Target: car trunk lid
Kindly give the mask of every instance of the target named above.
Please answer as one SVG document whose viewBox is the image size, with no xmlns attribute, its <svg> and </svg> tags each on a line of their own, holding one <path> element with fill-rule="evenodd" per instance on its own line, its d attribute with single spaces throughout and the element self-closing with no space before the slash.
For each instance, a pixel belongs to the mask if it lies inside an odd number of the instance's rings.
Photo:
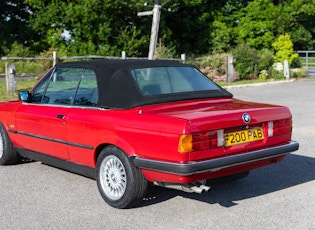
<svg viewBox="0 0 315 230">
<path fill-rule="evenodd" d="M 206 99 L 204 100 L 197 100 L 175 103 L 162 104 L 153 106 L 149 106 L 145 109 L 145 113 L 152 113 L 159 115 L 177 118 L 186 120 L 190 122 L 191 128 L 190 132 L 198 132 L 206 130 L 210 130 L 226 128 L 231 128 L 237 126 L 251 125 L 266 122 L 273 120 L 283 119 L 284 117 L 288 118 L 292 117 L 287 107 L 265 104 L 260 103 L 246 102 L 234 99 Z M 250 118 L 249 122 L 244 121 L 243 116 L 244 114 L 248 114 Z"/>
</svg>

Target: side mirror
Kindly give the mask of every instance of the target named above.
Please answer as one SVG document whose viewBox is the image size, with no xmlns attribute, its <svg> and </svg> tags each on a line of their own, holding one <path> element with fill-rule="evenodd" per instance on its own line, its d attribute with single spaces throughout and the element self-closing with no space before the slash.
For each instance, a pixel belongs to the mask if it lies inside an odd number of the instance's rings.
<svg viewBox="0 0 315 230">
<path fill-rule="evenodd" d="M 26 102 L 29 102 L 30 100 L 30 95 L 28 91 L 21 91 L 20 93 L 19 91 L 18 97 L 19 95 L 19 100 Z"/>
</svg>

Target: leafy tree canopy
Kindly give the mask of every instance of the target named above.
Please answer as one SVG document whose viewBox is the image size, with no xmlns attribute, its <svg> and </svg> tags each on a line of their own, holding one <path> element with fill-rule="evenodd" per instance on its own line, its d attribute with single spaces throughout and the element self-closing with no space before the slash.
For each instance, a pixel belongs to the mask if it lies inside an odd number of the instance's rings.
<svg viewBox="0 0 315 230">
<path fill-rule="evenodd" d="M 298 57 L 298 53 L 294 53 L 293 46 L 290 35 L 286 34 L 284 35 L 280 35 L 277 39 L 272 45 L 274 48 L 276 52 L 275 61 L 282 62 L 285 60 L 288 60 L 290 64 L 292 63 L 294 59 Z"/>
<path fill-rule="evenodd" d="M 13 44 L 18 43 L 27 47 L 35 53 L 53 49 L 57 50 L 62 55 L 80 55 L 95 54 L 111 56 L 119 56 L 121 51 L 126 51 L 128 56 L 147 56 L 151 30 L 152 16 L 138 17 L 136 13 L 153 9 L 143 5 L 145 0 L 131 0 L 127 1 L 117 0 L 2 0 L 0 4 L 0 27 L 1 31 L 0 38 L 0 56 Z M 280 35 L 289 34 L 295 50 L 315 49 L 315 0 L 223 0 L 162 0 L 162 8 L 172 8 L 171 13 L 162 9 L 159 34 L 159 38 L 166 53 L 168 49 L 177 54 L 184 53 L 190 55 L 200 55 L 215 52 L 227 52 L 241 44 L 245 44 L 257 50 L 272 49 L 272 45 Z M 152 6 L 155 2 L 147 0 Z"/>
<path fill-rule="evenodd" d="M 128 55 L 140 55 L 146 47 L 149 37 L 148 33 L 141 33 L 141 29 L 136 26 L 140 24 L 140 18 L 136 16 L 139 6 L 135 0 L 127 1 L 116 0 L 114 1 L 92 0 L 77 0 L 73 1 L 61 0 L 48 1 L 42 0 L 26 0 L 35 10 L 32 20 L 32 25 L 35 30 L 45 35 L 44 42 L 49 46 L 60 50 L 60 52 L 70 55 L 83 55 L 90 54 L 113 55 L 119 55 L 122 50 L 126 51 Z"/>
<path fill-rule="evenodd" d="M 295 0 L 283 1 L 261 0 L 256 0 L 252 1 L 229 1 L 219 15 L 214 20 L 212 33 L 212 41 L 216 41 L 211 50 L 215 50 L 217 46 L 221 47 L 225 50 L 230 49 L 229 45 L 234 45 L 245 43 L 251 47 L 260 50 L 264 48 L 270 49 L 273 43 L 279 35 L 286 33 L 290 34 L 294 45 L 294 49 L 314 49 L 315 25 L 315 0 Z M 224 35 L 224 27 L 225 31 L 229 31 L 228 35 Z M 220 26 L 215 26 L 219 24 Z"/>
<path fill-rule="evenodd" d="M 12 44 L 17 43 L 23 44 L 25 46 L 31 46 L 34 35 L 33 31 L 29 27 L 29 16 L 33 10 L 22 0 L 13 0 L 15 1 L 7 0 L 1 0 L 0 7 L 0 55 L 4 55 L 4 50 L 10 49 Z"/>
</svg>

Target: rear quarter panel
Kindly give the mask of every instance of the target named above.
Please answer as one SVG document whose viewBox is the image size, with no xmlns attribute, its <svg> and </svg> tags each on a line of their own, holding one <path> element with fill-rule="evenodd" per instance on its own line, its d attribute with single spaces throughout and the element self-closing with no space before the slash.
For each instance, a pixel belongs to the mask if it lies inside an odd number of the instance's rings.
<svg viewBox="0 0 315 230">
<path fill-rule="evenodd" d="M 122 110 L 102 110 L 82 109 L 78 108 L 73 110 L 68 116 L 66 122 L 68 129 L 68 142 L 72 142 L 90 146 L 93 146 L 93 150 L 83 149 L 72 146 L 69 147 L 70 160 L 77 163 L 88 165 L 94 167 L 96 161 L 96 157 L 92 152 L 97 150 L 98 146 L 107 145 L 116 145 L 124 151 L 130 156 L 138 156 L 146 158 L 162 160 L 162 159 L 175 162 L 188 160 L 188 156 L 178 153 L 178 138 L 181 133 L 189 128 L 189 123 L 182 119 L 177 119 L 149 114 L 141 113 L 138 109 Z"/>
</svg>

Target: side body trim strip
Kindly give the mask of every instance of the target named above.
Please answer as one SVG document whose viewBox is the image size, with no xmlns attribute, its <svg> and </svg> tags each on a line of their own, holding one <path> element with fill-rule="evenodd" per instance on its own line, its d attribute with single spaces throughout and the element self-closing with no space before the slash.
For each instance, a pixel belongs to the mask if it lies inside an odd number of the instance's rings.
<svg viewBox="0 0 315 230">
<path fill-rule="evenodd" d="M 62 140 L 54 138 L 51 138 L 43 136 L 27 133 L 22 131 L 8 130 L 10 132 L 18 135 L 22 135 L 26 136 L 43 140 L 54 142 L 67 145 L 76 147 L 81 148 L 92 150 L 95 148 L 92 146 L 81 144 L 79 143 L 69 142 Z"/>
</svg>

